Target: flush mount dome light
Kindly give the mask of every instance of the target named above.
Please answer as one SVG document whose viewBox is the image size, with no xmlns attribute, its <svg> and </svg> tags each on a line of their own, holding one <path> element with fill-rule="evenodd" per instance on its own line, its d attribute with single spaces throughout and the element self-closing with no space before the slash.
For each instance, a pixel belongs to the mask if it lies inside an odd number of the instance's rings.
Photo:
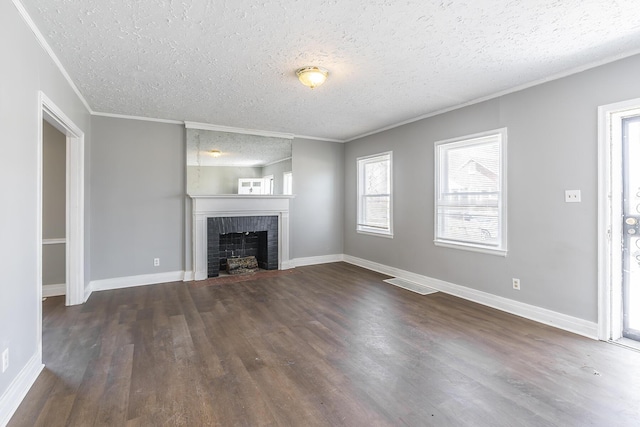
<svg viewBox="0 0 640 427">
<path fill-rule="evenodd" d="M 323 84 L 327 78 L 328 74 L 328 70 L 320 67 L 314 66 L 308 66 L 296 70 L 296 74 L 298 77 L 301 83 L 310 88 L 313 89 Z"/>
<path fill-rule="evenodd" d="M 210 150 L 209 153 L 212 157 L 216 158 L 221 156 L 221 151 L 219 150 Z"/>
</svg>

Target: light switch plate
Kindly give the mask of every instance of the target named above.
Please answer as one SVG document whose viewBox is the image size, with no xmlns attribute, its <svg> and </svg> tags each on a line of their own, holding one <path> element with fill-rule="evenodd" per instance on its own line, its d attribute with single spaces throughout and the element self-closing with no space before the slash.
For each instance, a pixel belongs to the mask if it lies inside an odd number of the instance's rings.
<svg viewBox="0 0 640 427">
<path fill-rule="evenodd" d="M 579 190 L 566 190 L 565 193 L 565 202 L 570 203 L 577 203 L 581 202 L 581 191 Z"/>
</svg>

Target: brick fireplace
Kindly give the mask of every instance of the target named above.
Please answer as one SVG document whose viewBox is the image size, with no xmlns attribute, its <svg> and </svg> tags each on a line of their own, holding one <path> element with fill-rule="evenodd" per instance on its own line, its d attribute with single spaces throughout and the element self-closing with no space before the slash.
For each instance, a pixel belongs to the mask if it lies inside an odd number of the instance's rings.
<svg viewBox="0 0 640 427">
<path fill-rule="evenodd" d="M 271 249 L 273 253 L 268 259 L 268 268 L 287 269 L 292 267 L 289 257 L 289 204 L 292 196 L 234 195 L 210 195 L 206 196 L 190 195 L 190 206 L 192 222 L 191 227 L 191 244 L 187 243 L 186 247 L 191 247 L 191 255 L 187 252 L 186 257 L 188 261 L 190 257 L 192 270 L 185 273 L 185 280 L 203 280 L 209 277 L 209 250 L 208 235 L 209 222 L 216 224 L 225 224 L 223 231 L 230 233 L 261 231 L 271 231 Z M 275 221 L 270 224 L 251 224 L 252 221 Z M 266 220 L 256 218 L 269 217 L 273 219 Z M 217 235 L 226 234 L 219 229 Z M 268 228 L 249 229 L 257 226 Z"/>
<path fill-rule="evenodd" d="M 207 266 L 208 277 L 217 277 L 226 264 L 228 258 L 239 256 L 256 256 L 260 268 L 270 270 L 278 269 L 278 216 L 243 216 L 241 217 L 213 217 L 207 218 Z"/>
</svg>

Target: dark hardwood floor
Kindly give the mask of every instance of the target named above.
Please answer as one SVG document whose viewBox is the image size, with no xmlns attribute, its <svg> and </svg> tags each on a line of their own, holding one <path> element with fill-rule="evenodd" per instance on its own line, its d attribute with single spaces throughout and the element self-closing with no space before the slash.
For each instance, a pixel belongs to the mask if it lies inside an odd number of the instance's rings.
<svg viewBox="0 0 640 427">
<path fill-rule="evenodd" d="M 591 426 L 640 426 L 640 353 L 606 343 L 594 341 L 441 293 L 422 296 L 382 283 L 385 276 L 343 263 L 297 268 L 296 273 L 254 281 L 196 288 L 182 282 L 94 293 L 85 305 L 65 308 L 61 296 L 44 301 L 44 360 L 46 367 L 8 425 L 13 426 L 163 426 Z"/>
</svg>

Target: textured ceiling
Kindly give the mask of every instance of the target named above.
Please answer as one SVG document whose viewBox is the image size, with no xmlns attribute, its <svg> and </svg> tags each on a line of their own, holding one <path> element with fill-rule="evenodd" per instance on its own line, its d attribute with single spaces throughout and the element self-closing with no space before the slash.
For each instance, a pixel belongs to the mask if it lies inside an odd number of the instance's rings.
<svg viewBox="0 0 640 427">
<path fill-rule="evenodd" d="M 636 53 L 640 47 L 640 1 L 636 0 L 340 0 L 321 0 L 313 2 L 301 0 L 144 0 L 22 0 L 23 4 L 93 110 L 97 112 L 190 121 L 343 140 L 573 70 Z M 323 86 L 312 91 L 297 82 L 294 69 L 314 64 L 329 69 L 330 77 Z"/>
</svg>

